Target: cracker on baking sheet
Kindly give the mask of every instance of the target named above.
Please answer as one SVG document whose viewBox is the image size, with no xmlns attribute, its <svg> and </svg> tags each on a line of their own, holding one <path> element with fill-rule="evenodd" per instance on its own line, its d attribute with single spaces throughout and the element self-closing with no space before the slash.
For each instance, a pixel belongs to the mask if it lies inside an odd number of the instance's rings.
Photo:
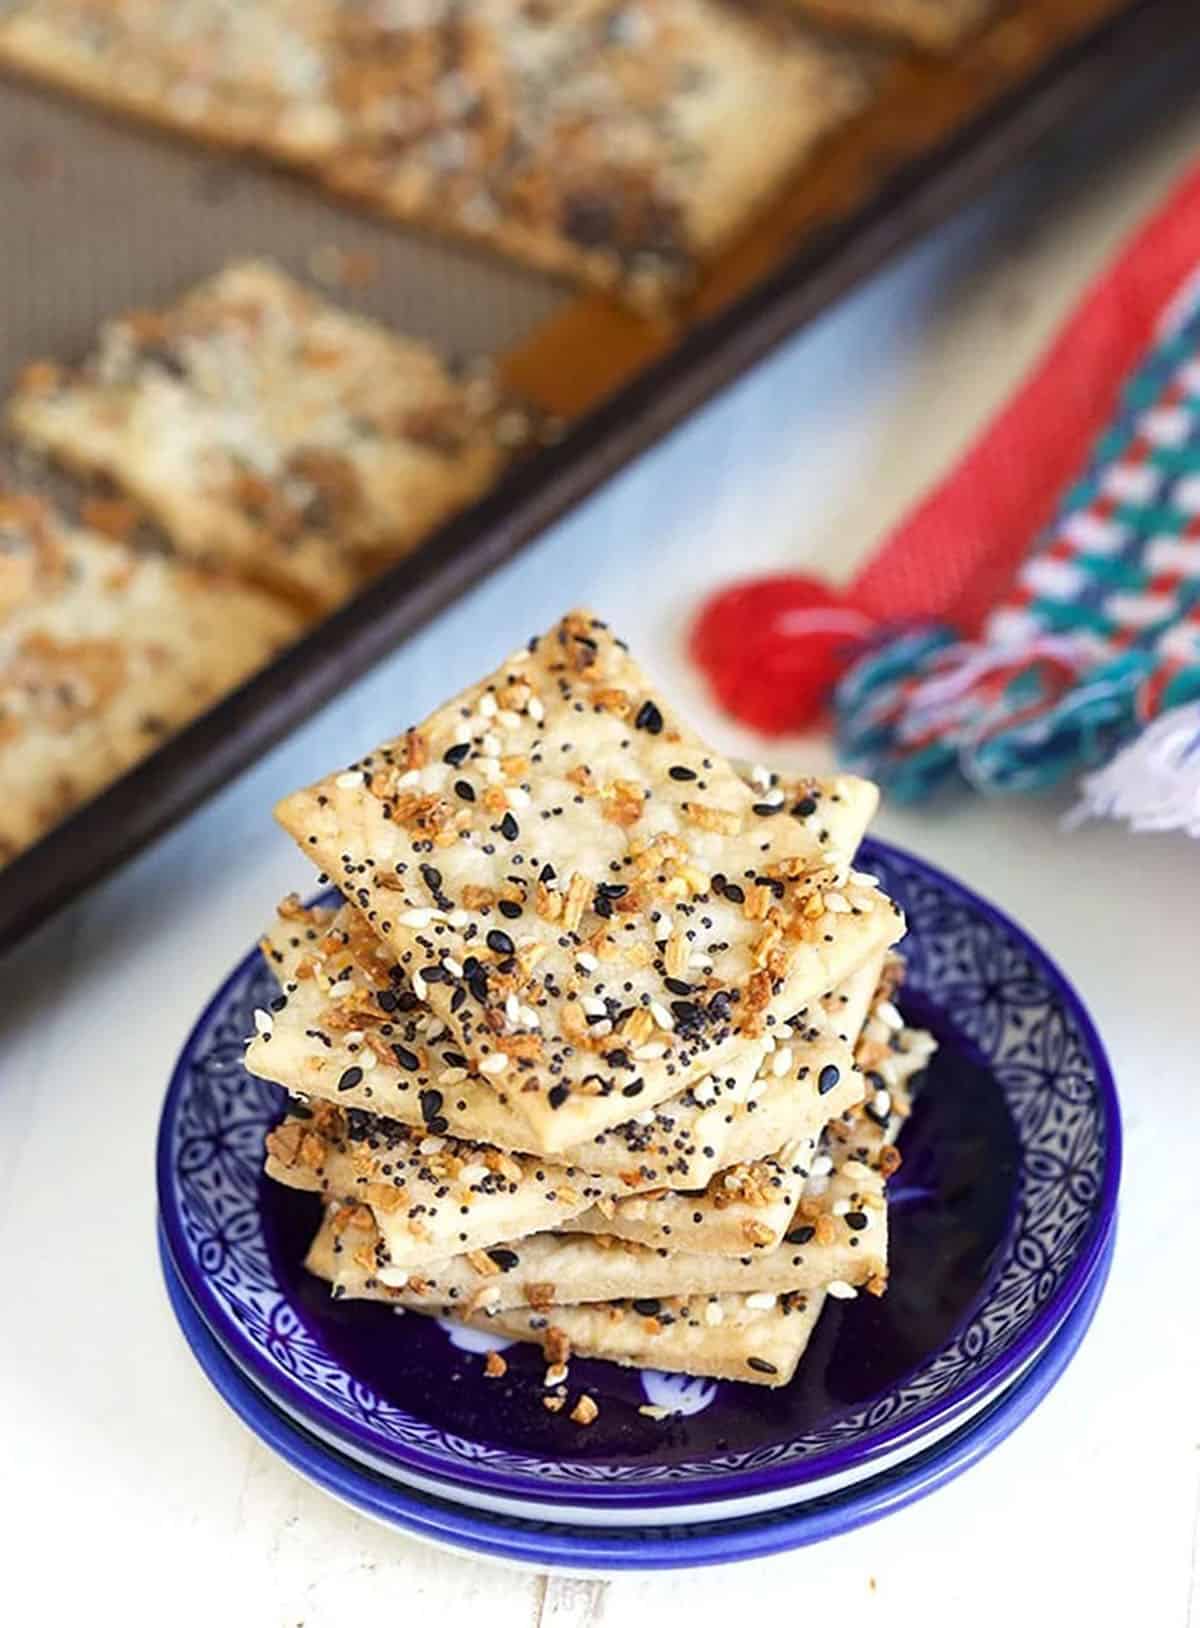
<svg viewBox="0 0 1200 1628">
<path fill-rule="evenodd" d="M 249 586 L 164 559 L 137 555 L 117 541 L 68 524 L 40 497 L 0 489 L 0 842 L 0 863 L 10 859 L 263 663 L 301 630 L 296 613 Z"/>
<path fill-rule="evenodd" d="M 295 1110 L 267 1136 L 267 1174 L 284 1184 L 369 1206 L 393 1264 L 411 1265 L 486 1246 L 562 1224 L 613 1190 L 613 1184 L 566 1166 L 550 1166 L 537 1159 L 411 1127 L 319 1101 L 311 1109 Z M 354 1226 L 349 1205 L 341 1214 L 340 1225 Z"/>
<path fill-rule="evenodd" d="M 530 1148 L 529 1125 L 482 1080 L 466 1075 L 456 1040 L 402 982 L 398 987 L 389 976 L 394 960 L 352 909 L 308 909 L 291 900 L 261 948 L 281 984 L 283 1003 L 262 1017 L 246 1053 L 247 1069 L 304 1097 L 321 1097 L 413 1124 L 423 1124 L 422 1104 L 436 1099 L 438 1115 L 451 1134 L 508 1148 Z M 848 1049 L 852 1009 L 846 1005 L 865 976 L 873 990 L 878 969 L 874 958 L 844 986 L 772 1030 L 764 1058 L 750 1051 L 655 1107 L 551 1156 L 597 1174 L 619 1176 L 628 1189 L 648 1186 L 699 1187 L 723 1164 L 761 1157 L 785 1143 L 811 1095 L 816 1096 L 831 1118 L 862 1097 L 865 1086 Z M 847 1029 L 847 1036 L 826 1033 L 827 1021 Z M 829 1080 L 835 1074 L 833 1088 L 814 1092 L 814 1082 Z"/>
<path fill-rule="evenodd" d="M 550 1313 L 527 1309 L 452 1315 L 490 1332 L 542 1345 L 556 1359 L 566 1339 L 573 1354 L 643 1368 L 778 1387 L 789 1383 L 806 1348 L 825 1301 L 824 1289 L 785 1295 L 701 1295 L 660 1299 L 653 1311 L 638 1300 L 557 1307 Z"/>
<path fill-rule="evenodd" d="M 691 280 L 695 267 L 744 225 L 821 138 L 865 103 L 871 76 L 854 50 L 794 29 L 769 31 L 713 0 L 562 0 L 551 7 L 508 0 L 431 0 L 413 12 L 376 2 L 349 7 L 332 1 L 114 0 L 33 0 L 0 17 L 0 60 L 104 103 L 223 144 L 234 143 L 317 169 L 328 184 L 390 214 L 484 242 L 536 267 L 622 290 L 652 304 Z"/>
<path fill-rule="evenodd" d="M 820 843 L 821 813 L 792 817 L 783 786 L 759 793 L 693 733 L 654 689 L 602 621 L 577 611 L 405 735 L 281 803 L 276 815 L 310 858 L 324 867 L 379 936 L 390 941 L 415 991 L 456 1036 L 463 1056 L 527 1119 L 536 1147 L 551 1151 L 582 1141 L 673 1094 L 749 1047 L 761 1047 L 772 1026 L 838 982 L 904 930 L 900 912 L 879 890 L 848 875 L 843 856 Z M 852 782 L 869 810 L 875 789 Z"/>
<path fill-rule="evenodd" d="M 308 1268 L 332 1283 L 336 1297 L 383 1300 L 412 1307 L 457 1307 L 473 1311 L 519 1308 L 678 1295 L 736 1293 L 779 1294 L 826 1286 L 831 1281 L 882 1289 L 887 1277 L 887 1221 L 881 1172 L 833 1144 L 840 1163 L 793 1217 L 786 1239 L 775 1249 L 736 1256 L 667 1251 L 602 1234 L 585 1236 L 567 1227 L 411 1269 L 390 1265 L 380 1233 L 362 1228 L 348 1235 L 338 1229 L 336 1207 L 329 1208 L 309 1252 Z"/>
<path fill-rule="evenodd" d="M 860 27 L 902 37 L 923 49 L 941 52 L 953 50 L 995 9 L 995 0 L 791 0 L 798 10 L 815 21 L 836 26 Z"/>
<path fill-rule="evenodd" d="M 492 481 L 501 463 L 491 388 L 454 380 L 431 348 L 328 304 L 264 262 L 232 265 L 161 311 L 134 312 L 105 326 L 94 356 L 78 371 L 39 362 L 26 370 L 8 410 L 11 424 L 23 439 L 78 472 L 105 475 L 146 508 L 184 555 L 226 566 L 316 607 L 333 606 L 382 565 L 406 552 Z"/>
</svg>

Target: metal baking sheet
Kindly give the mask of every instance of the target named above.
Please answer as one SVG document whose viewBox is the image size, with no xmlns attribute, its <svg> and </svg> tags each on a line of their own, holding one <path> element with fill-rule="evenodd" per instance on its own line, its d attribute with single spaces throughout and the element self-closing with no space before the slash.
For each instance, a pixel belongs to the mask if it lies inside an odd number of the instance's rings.
<svg viewBox="0 0 1200 1628">
<path fill-rule="evenodd" d="M 31 357 L 81 355 L 106 317 L 127 307 L 158 304 L 237 254 L 269 254 L 300 276 L 319 277 L 338 251 L 356 271 L 332 296 L 458 354 L 495 354 L 507 381 L 568 423 L 563 438 L 512 470 L 498 486 L 328 620 L 0 872 L 0 951 L 190 811 L 335 693 L 764 354 L 1032 150 L 1044 136 L 1118 89 L 1142 66 L 1196 39 L 1195 0 L 1010 0 L 993 22 L 948 60 L 897 56 L 882 68 L 878 95 L 866 112 L 834 138 L 760 224 L 713 266 L 672 327 L 635 317 L 601 295 L 578 295 L 521 268 L 357 214 L 304 181 L 247 159 L 211 152 L 15 81 L 0 82 L 0 391 Z"/>
</svg>

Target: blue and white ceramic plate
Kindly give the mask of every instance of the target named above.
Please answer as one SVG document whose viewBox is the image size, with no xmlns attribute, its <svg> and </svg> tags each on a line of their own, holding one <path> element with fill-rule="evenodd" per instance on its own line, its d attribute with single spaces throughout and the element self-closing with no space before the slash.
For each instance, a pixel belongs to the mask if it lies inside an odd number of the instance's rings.
<svg viewBox="0 0 1200 1628">
<path fill-rule="evenodd" d="M 479 1513 L 463 1505 L 432 1497 L 373 1473 L 332 1450 L 294 1424 L 252 1384 L 211 1335 L 179 1281 L 160 1233 L 161 1258 L 169 1296 L 189 1346 L 215 1388 L 254 1434 L 308 1480 L 356 1510 L 416 1538 L 446 1548 L 541 1571 L 596 1575 L 706 1566 L 753 1559 L 804 1546 L 867 1524 L 928 1495 L 980 1460 L 1017 1428 L 1056 1384 L 1084 1337 L 1101 1295 L 1111 1259 L 1111 1237 L 1086 1288 L 1056 1336 L 1018 1382 L 935 1447 L 921 1451 L 900 1468 L 881 1473 L 859 1487 L 792 1508 L 730 1521 L 697 1521 L 685 1524 L 573 1528 L 562 1523 Z"/>
<path fill-rule="evenodd" d="M 910 1021 L 934 1030 L 941 1044 L 903 1140 L 904 1166 L 893 1188 L 889 1293 L 828 1305 L 794 1383 L 782 1390 L 690 1381 L 573 1359 L 571 1379 L 598 1399 L 601 1417 L 586 1431 L 541 1407 L 543 1362 L 534 1348 L 513 1348 L 505 1380 L 483 1381 L 481 1359 L 452 1328 L 378 1304 L 334 1302 L 300 1264 L 318 1216 L 316 1199 L 267 1182 L 261 1173 L 263 1135 L 283 1110 L 282 1092 L 245 1074 L 241 1059 L 254 1008 L 269 1001 L 274 986 L 255 952 L 236 968 L 202 1015 L 178 1062 L 164 1108 L 157 1159 L 162 1222 L 175 1267 L 202 1320 L 239 1367 L 293 1419 L 344 1453 L 411 1484 L 503 1513 L 552 1504 L 560 1519 L 607 1524 L 734 1517 L 830 1493 L 918 1453 L 990 1403 L 1044 1352 L 1092 1280 L 1113 1226 L 1120 1157 L 1119 1115 L 1110 1071 L 1090 1020 L 1067 980 L 1015 924 L 959 884 L 910 855 L 869 841 L 860 858 L 904 908 L 909 924 L 904 1008 Z M 638 1411 L 649 1401 L 676 1409 L 659 1422 Z"/>
</svg>

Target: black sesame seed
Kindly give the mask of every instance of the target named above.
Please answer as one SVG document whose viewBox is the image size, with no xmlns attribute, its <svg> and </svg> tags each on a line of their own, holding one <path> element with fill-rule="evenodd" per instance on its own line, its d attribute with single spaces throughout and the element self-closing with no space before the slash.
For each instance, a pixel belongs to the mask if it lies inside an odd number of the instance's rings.
<svg viewBox="0 0 1200 1628">
<path fill-rule="evenodd" d="M 351 1089 L 358 1085 L 363 1080 L 363 1071 L 361 1067 L 351 1066 L 344 1071 L 339 1079 L 337 1089 L 343 1091 Z"/>
<path fill-rule="evenodd" d="M 569 1094 L 569 1086 L 560 1083 L 552 1087 L 548 1093 L 548 1101 L 552 1109 L 557 1109 L 563 1105 Z"/>
<path fill-rule="evenodd" d="M 814 798 L 806 796 L 793 805 L 792 814 L 802 818 L 810 816 L 816 812 L 817 804 Z"/>
<path fill-rule="evenodd" d="M 662 1309 L 660 1300 L 651 1298 L 637 1299 L 632 1302 L 633 1309 L 640 1315 L 647 1317 L 657 1317 Z"/>
<path fill-rule="evenodd" d="M 432 1088 L 419 1092 L 419 1103 L 423 1119 L 427 1125 L 438 1117 L 443 1105 L 443 1096 L 441 1092 Z"/>
<path fill-rule="evenodd" d="M 443 755 L 443 761 L 454 768 L 460 766 L 470 754 L 471 746 L 468 741 L 449 748 Z"/>
<path fill-rule="evenodd" d="M 688 996 L 692 994 L 693 990 L 691 985 L 680 979 L 669 976 L 664 979 L 665 986 L 670 992 L 679 996 Z"/>
<path fill-rule="evenodd" d="M 635 718 L 635 728 L 645 730 L 654 735 L 661 733 L 664 723 L 660 710 L 652 701 L 646 700 L 642 705 Z"/>
<path fill-rule="evenodd" d="M 550 863 L 544 864 L 539 874 L 539 880 L 544 883 L 549 883 L 556 879 L 556 872 L 554 868 Z"/>
<path fill-rule="evenodd" d="M 868 1216 L 863 1211 L 850 1211 L 844 1217 L 846 1224 L 852 1231 L 862 1231 L 868 1226 Z"/>
<path fill-rule="evenodd" d="M 626 1098 L 633 1098 L 640 1094 L 644 1088 L 644 1082 L 639 1078 L 622 1088 L 622 1096 Z"/>
<path fill-rule="evenodd" d="M 511 812 L 506 812 L 499 826 L 500 834 L 510 841 L 515 841 L 519 835 L 519 826 Z"/>
<path fill-rule="evenodd" d="M 755 814 L 763 817 L 767 817 L 781 813 L 784 805 L 780 804 L 757 803 L 752 806 L 752 810 Z"/>
<path fill-rule="evenodd" d="M 766 1360 L 756 1356 L 747 1357 L 748 1366 L 758 1372 L 773 1375 L 778 1373 L 777 1367 Z"/>
<path fill-rule="evenodd" d="M 392 1051 L 400 1067 L 410 1071 L 418 1071 L 420 1067 L 420 1059 L 416 1053 L 401 1045 L 393 1044 Z"/>
<path fill-rule="evenodd" d="M 519 1256 L 511 1249 L 497 1248 L 486 1251 L 487 1255 L 502 1272 L 507 1272 L 516 1268 L 519 1264 Z"/>
<path fill-rule="evenodd" d="M 468 782 L 464 780 L 459 780 L 455 782 L 454 789 L 459 798 L 466 801 L 471 802 L 475 801 L 475 791 L 472 785 Z"/>
<path fill-rule="evenodd" d="M 827 1064 L 821 1070 L 818 1077 L 818 1090 L 821 1095 L 826 1094 L 836 1086 L 840 1079 L 840 1071 L 836 1064 Z"/>
<path fill-rule="evenodd" d="M 510 920 L 519 918 L 522 913 L 521 905 L 515 901 L 502 898 L 498 903 L 498 907 L 501 914 Z"/>
<path fill-rule="evenodd" d="M 442 875 L 435 867 L 427 863 L 421 863 L 420 868 L 421 875 L 432 893 L 438 893 L 441 889 L 443 880 Z"/>
<path fill-rule="evenodd" d="M 744 891 L 741 886 L 735 883 L 727 883 L 724 889 L 724 896 L 735 904 L 740 904 L 744 903 L 745 897 Z"/>
<path fill-rule="evenodd" d="M 676 781 L 685 782 L 694 781 L 697 777 L 694 771 L 683 765 L 673 765 L 669 771 L 670 778 Z"/>
<path fill-rule="evenodd" d="M 784 1235 L 784 1243 L 795 1246 L 802 1246 L 808 1244 L 815 1235 L 815 1227 L 808 1225 L 803 1225 L 790 1231 Z"/>
<path fill-rule="evenodd" d="M 486 942 L 489 948 L 499 955 L 507 956 L 515 953 L 515 946 L 510 936 L 501 930 L 493 929 L 487 933 Z"/>
<path fill-rule="evenodd" d="M 376 992 L 375 999 L 380 1008 L 387 1013 L 394 1013 L 399 1007 L 399 996 L 395 991 L 389 989 Z"/>
</svg>

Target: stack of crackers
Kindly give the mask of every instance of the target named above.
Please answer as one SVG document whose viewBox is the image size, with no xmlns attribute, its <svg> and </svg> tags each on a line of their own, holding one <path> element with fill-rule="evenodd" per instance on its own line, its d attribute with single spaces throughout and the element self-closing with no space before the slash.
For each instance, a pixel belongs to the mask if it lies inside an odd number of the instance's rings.
<svg viewBox="0 0 1200 1628">
<path fill-rule="evenodd" d="M 340 310 L 264 262 L 234 264 L 163 309 L 135 312 L 107 324 L 92 355 L 78 368 L 41 360 L 26 367 L 6 411 L 9 427 L 25 450 L 48 456 L 79 485 L 49 492 L 25 464 L 24 482 L 0 488 L 0 778 L 8 794 L 0 814 L 0 863 L 11 857 L 295 638 L 313 617 L 332 608 L 492 483 L 527 430 L 526 416 L 503 402 L 484 368 L 454 371 L 428 346 Z"/>
<path fill-rule="evenodd" d="M 406 734 L 280 804 L 278 819 L 343 895 L 336 909 L 285 901 L 262 947 L 282 992 L 257 1018 L 246 1064 L 291 1093 L 286 1116 L 266 1141 L 268 1175 L 324 1200 L 307 1265 L 339 1294 L 450 1317 L 545 1347 L 547 1406 L 588 1424 L 597 1402 L 569 1387 L 569 1354 L 778 1387 L 790 1380 L 826 1299 L 885 1292 L 887 1277 L 886 1179 L 900 1161 L 893 1137 L 933 1042 L 905 1026 L 895 1006 L 901 913 L 852 859 L 877 802 L 873 786 L 849 776 L 797 781 L 732 765 L 694 734 L 599 618 L 576 611 Z M 504 1357 L 490 1352 L 487 1372 L 503 1374 Z"/>
</svg>

